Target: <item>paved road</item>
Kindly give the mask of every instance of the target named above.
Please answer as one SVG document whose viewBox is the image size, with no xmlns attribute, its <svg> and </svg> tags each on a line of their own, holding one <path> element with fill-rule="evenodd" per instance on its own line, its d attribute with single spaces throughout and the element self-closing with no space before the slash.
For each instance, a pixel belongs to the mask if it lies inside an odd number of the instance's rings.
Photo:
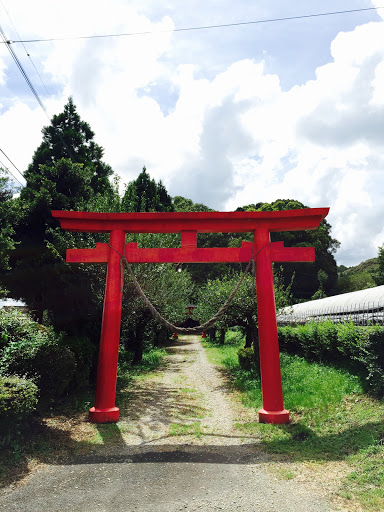
<svg viewBox="0 0 384 512">
<path fill-rule="evenodd" d="M 95 512 L 174 512 L 178 511 L 267 512 L 283 511 L 294 512 L 328 512 L 334 510 L 330 504 L 307 493 L 296 484 L 272 479 L 266 474 L 256 460 L 236 447 L 233 453 L 225 447 L 215 450 L 207 445 L 191 452 L 189 447 L 167 447 L 167 451 L 147 451 L 130 455 L 102 457 L 84 457 L 66 465 L 52 466 L 33 475 L 26 484 L 8 493 L 0 499 L 0 510 L 10 512 Z"/>
</svg>

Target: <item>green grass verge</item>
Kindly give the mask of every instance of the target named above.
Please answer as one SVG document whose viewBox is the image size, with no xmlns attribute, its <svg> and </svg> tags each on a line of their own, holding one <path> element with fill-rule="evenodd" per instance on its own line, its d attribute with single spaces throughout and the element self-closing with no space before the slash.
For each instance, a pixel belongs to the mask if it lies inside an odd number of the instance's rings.
<svg viewBox="0 0 384 512">
<path fill-rule="evenodd" d="M 285 408 L 290 409 L 291 421 L 289 425 L 269 425 L 256 422 L 236 425 L 249 435 L 256 436 L 270 453 L 281 454 L 284 458 L 293 462 L 309 461 L 321 463 L 333 461 L 346 461 L 351 467 L 351 474 L 343 481 L 340 491 L 342 497 L 359 499 L 364 510 L 371 511 L 384 510 L 384 403 L 364 395 L 359 378 L 344 370 L 309 362 L 299 357 L 281 353 L 281 368 Z M 234 387 L 241 392 L 244 404 L 257 410 L 262 406 L 261 386 L 260 379 L 239 367 L 237 356 L 237 349 L 244 345 L 238 343 L 221 346 L 207 342 L 205 347 L 209 360 L 227 370 L 231 377 Z"/>
</svg>

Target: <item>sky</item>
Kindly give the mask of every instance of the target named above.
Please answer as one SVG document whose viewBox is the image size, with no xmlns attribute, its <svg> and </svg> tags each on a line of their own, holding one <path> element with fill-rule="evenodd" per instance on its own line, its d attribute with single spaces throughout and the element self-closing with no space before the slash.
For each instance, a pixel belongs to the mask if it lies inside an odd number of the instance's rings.
<svg viewBox="0 0 384 512">
<path fill-rule="evenodd" d="M 104 159 L 125 184 L 136 178 L 144 165 L 156 181 L 162 180 L 171 196 L 181 195 L 220 211 L 233 211 L 240 206 L 279 199 L 295 199 L 310 207 L 331 207 L 327 219 L 332 227 L 332 236 L 341 242 L 336 255 L 336 263 L 351 266 L 376 256 L 384 240 L 384 0 L 214 0 L 109 0 L 65 0 L 0 0 L 0 26 L 8 40 L 51 40 L 10 44 L 47 111 L 40 107 L 4 43 L 0 45 L 0 164 L 7 166 L 23 184 L 23 180 L 8 159 L 23 173 L 42 139 L 41 129 L 49 123 L 52 115 L 60 113 L 71 95 L 82 119 L 88 122 L 95 133 L 95 141 L 104 148 Z M 378 9 L 358 12 L 261 23 L 251 22 L 374 7 Z M 239 23 L 245 24 L 216 28 L 193 30 L 179 29 Z M 84 39 L 78 36 L 110 35 L 132 35 Z"/>
</svg>

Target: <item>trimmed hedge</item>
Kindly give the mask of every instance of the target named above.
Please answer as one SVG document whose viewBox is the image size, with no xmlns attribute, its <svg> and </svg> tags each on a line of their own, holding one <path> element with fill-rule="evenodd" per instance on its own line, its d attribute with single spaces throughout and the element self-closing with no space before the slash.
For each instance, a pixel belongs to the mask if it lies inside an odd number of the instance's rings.
<svg viewBox="0 0 384 512">
<path fill-rule="evenodd" d="M 10 441 L 12 432 L 15 432 L 22 421 L 31 415 L 35 411 L 38 401 L 38 387 L 31 380 L 16 376 L 0 377 L 0 445 L 7 445 Z"/>
<path fill-rule="evenodd" d="M 17 376 L 0 377 L 0 416 L 2 419 L 9 418 L 16 420 L 20 420 L 29 415 L 35 410 L 38 400 L 38 388 L 31 380 Z"/>
<path fill-rule="evenodd" d="M 379 396 L 384 396 L 384 326 L 357 326 L 350 322 L 337 324 L 327 321 L 318 323 L 314 322 L 294 327 L 288 326 L 278 328 L 280 348 L 284 351 L 302 356 L 309 360 L 327 363 L 338 363 L 345 364 L 355 371 L 361 372 L 365 375 L 370 391 Z"/>
</svg>

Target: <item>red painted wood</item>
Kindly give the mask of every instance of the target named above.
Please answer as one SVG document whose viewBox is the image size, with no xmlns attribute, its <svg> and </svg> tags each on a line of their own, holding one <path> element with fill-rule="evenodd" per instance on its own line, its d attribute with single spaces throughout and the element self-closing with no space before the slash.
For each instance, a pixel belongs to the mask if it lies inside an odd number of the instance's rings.
<svg viewBox="0 0 384 512">
<path fill-rule="evenodd" d="M 108 262 L 109 251 L 110 249 L 108 244 L 101 243 L 97 243 L 96 248 L 92 249 L 67 249 L 66 254 L 66 261 L 72 263 L 104 263 Z"/>
<path fill-rule="evenodd" d="M 256 283 L 258 318 L 259 345 L 263 403 L 263 409 L 259 410 L 259 421 L 270 423 L 285 423 L 289 421 L 289 412 L 284 409 L 281 379 L 279 352 L 277 329 L 273 277 L 271 252 L 273 244 L 270 244 L 270 234 L 266 228 L 255 231 L 256 271 Z"/>
<path fill-rule="evenodd" d="M 124 268 L 121 262 L 120 254 L 123 253 L 125 241 L 125 233 L 120 230 L 113 230 L 110 236 L 110 244 L 108 258 L 108 262 L 101 334 L 99 353 L 96 391 L 95 406 L 89 410 L 89 417 L 91 421 L 101 423 L 118 420 L 119 410 L 115 405 L 115 401 L 118 357 L 120 333 L 123 283 L 123 278 Z"/>
<path fill-rule="evenodd" d="M 243 242 L 241 248 L 198 248 L 192 245 L 186 245 L 179 248 L 138 248 L 138 243 L 127 243 L 125 249 L 125 255 L 128 262 L 135 263 L 156 263 L 160 262 L 167 263 L 193 263 L 228 262 L 249 262 L 252 254 L 252 242 Z"/>
<path fill-rule="evenodd" d="M 273 242 L 270 247 L 271 261 L 278 262 L 311 262 L 315 261 L 315 252 L 314 247 L 284 247 L 284 242 Z"/>
<path fill-rule="evenodd" d="M 315 229 L 328 213 L 329 208 L 314 208 L 283 211 L 261 212 L 175 212 L 111 213 L 59 211 L 52 211 L 52 215 L 59 220 L 62 228 L 70 231 L 107 232 L 118 229 L 128 232 L 157 233 L 180 233 L 184 231 L 209 232 L 252 232 L 259 228 L 267 228 L 271 231 L 278 231 Z"/>
</svg>

